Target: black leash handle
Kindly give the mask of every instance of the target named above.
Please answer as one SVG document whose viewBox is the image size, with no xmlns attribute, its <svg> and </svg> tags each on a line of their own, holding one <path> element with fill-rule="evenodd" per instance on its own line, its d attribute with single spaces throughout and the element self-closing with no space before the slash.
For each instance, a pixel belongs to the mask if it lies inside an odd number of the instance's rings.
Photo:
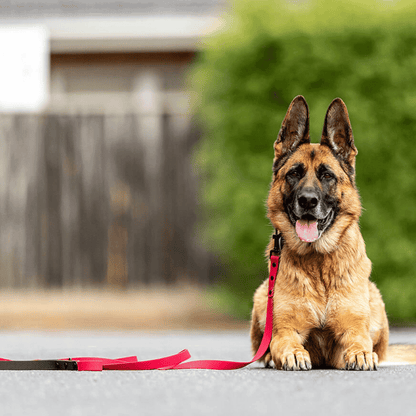
<svg viewBox="0 0 416 416">
<path fill-rule="evenodd" d="M 7 360 L 0 360 L 0 370 L 60 370 L 77 371 L 78 367 L 77 362 L 72 360 L 25 360 L 21 361 Z"/>
</svg>

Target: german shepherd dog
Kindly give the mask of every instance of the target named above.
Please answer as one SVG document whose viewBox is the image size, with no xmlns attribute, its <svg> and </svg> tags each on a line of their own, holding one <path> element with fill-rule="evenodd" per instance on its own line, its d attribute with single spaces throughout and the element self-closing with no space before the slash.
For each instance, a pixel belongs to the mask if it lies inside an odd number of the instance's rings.
<svg viewBox="0 0 416 416">
<path fill-rule="evenodd" d="M 376 370 L 379 362 L 386 357 L 389 334 L 389 327 L 384 305 L 379 291 L 374 283 L 370 282 L 371 263 L 366 254 L 364 241 L 359 228 L 361 209 L 359 194 L 355 182 L 355 159 L 357 154 L 347 108 L 340 98 L 334 99 L 327 110 L 320 144 L 311 144 L 309 133 L 309 108 L 303 96 L 296 96 L 289 107 L 274 145 L 273 177 L 267 203 L 268 216 L 274 228 L 282 234 L 284 245 L 281 253 L 279 269 L 275 284 L 272 340 L 268 350 L 261 360 L 267 366 L 273 362 L 276 368 L 286 370 L 309 370 L 314 367 L 328 367 L 351 370 Z M 265 326 L 267 299 L 267 280 L 255 291 L 251 327 L 252 350 L 256 352 L 260 344 Z M 273 247 L 270 242 L 268 252 Z"/>
</svg>

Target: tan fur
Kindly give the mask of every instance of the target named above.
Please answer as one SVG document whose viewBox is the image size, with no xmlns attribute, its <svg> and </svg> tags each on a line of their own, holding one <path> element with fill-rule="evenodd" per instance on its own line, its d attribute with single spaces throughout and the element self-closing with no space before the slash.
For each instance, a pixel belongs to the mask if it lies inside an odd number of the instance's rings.
<svg viewBox="0 0 416 416">
<path fill-rule="evenodd" d="M 378 363 L 386 358 L 389 329 L 384 305 L 379 291 L 369 279 L 371 271 L 371 263 L 366 254 L 365 244 L 360 231 L 358 221 L 362 210 L 353 171 L 348 171 L 348 166 L 354 168 L 356 151 L 353 141 L 351 128 L 345 104 L 339 99 L 334 100 L 327 112 L 321 144 L 309 144 L 309 112 L 303 97 L 296 97 L 289 108 L 275 145 L 275 165 L 283 156 L 287 160 L 274 174 L 268 198 L 268 216 L 273 226 L 282 233 L 284 241 L 279 270 L 275 286 L 273 319 L 273 335 L 269 350 L 261 360 L 267 365 L 272 361 L 278 369 L 296 370 L 322 366 L 343 369 L 371 370 L 376 368 Z M 308 243 L 300 240 L 284 209 L 284 198 L 288 185 L 285 178 L 289 169 L 301 161 L 306 167 L 306 174 L 302 180 L 309 186 L 322 186 L 316 176 L 316 168 L 323 163 L 329 165 L 338 178 L 336 192 L 339 210 L 333 225 L 314 242 Z M 267 297 L 267 281 L 255 291 L 251 328 L 252 350 L 256 352 L 260 343 L 265 324 Z M 273 247 L 270 241 L 267 252 Z"/>
</svg>

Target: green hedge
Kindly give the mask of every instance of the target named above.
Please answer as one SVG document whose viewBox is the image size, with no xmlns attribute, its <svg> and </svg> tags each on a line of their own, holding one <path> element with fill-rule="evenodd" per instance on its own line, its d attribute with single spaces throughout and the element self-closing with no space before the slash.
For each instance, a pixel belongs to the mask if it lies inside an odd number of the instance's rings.
<svg viewBox="0 0 416 416">
<path fill-rule="evenodd" d="M 202 196 L 205 212 L 200 231 L 206 244 L 219 255 L 226 266 L 226 273 L 215 295 L 236 314 L 245 317 L 249 316 L 253 291 L 267 275 L 264 251 L 272 230 L 266 216 L 265 202 L 269 187 L 273 154 L 272 146 L 290 101 L 298 94 L 304 95 L 310 107 L 312 141 L 319 141 L 326 110 L 333 98 L 341 97 L 347 105 L 359 154 L 357 161 L 357 181 L 364 208 L 361 227 L 373 265 L 372 278 L 381 289 L 390 319 L 395 322 L 416 321 L 416 29 L 416 4 L 411 1 L 302 1 L 295 3 L 282 0 L 235 1 L 222 32 L 209 40 L 192 73 L 192 86 L 201 98 L 198 104 L 205 135 L 196 153 L 195 161 L 203 179 Z"/>
</svg>

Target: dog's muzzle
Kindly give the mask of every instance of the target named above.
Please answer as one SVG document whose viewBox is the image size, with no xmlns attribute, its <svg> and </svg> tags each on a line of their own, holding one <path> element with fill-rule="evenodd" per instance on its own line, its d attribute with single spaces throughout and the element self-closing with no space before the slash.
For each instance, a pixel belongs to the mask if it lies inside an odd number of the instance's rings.
<svg viewBox="0 0 416 416">
<path fill-rule="evenodd" d="M 291 213 L 290 218 L 295 227 L 299 239 L 306 242 L 312 242 L 317 240 L 327 228 L 333 217 L 333 212 L 331 208 L 326 208 L 319 193 L 313 188 L 303 188 L 295 198 L 293 210 Z"/>
</svg>

